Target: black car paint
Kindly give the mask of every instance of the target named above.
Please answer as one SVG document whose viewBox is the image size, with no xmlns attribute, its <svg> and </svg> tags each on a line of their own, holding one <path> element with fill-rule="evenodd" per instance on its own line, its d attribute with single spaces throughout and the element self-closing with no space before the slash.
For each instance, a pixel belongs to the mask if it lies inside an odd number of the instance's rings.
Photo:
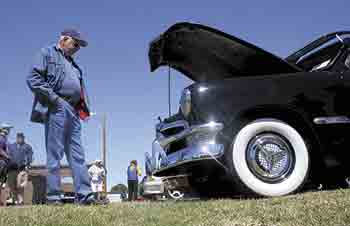
<svg viewBox="0 0 350 226">
<path fill-rule="evenodd" d="M 225 128 L 216 139 L 223 140 L 228 151 L 235 135 L 245 124 L 261 118 L 270 118 L 279 119 L 289 124 L 297 130 L 308 143 L 311 153 L 313 172 L 322 175 L 327 167 L 335 166 L 340 167 L 343 173 L 348 174 L 350 166 L 347 162 L 350 156 L 350 152 L 347 150 L 350 144 L 348 137 L 350 133 L 350 124 L 317 125 L 312 121 L 317 117 L 342 116 L 350 116 L 350 106 L 348 102 L 348 96 L 350 92 L 350 70 L 344 70 L 340 72 L 335 68 L 328 68 L 329 71 L 308 72 L 294 64 L 299 56 L 300 51 L 283 60 L 255 46 L 221 32 L 204 26 L 185 23 L 181 23 L 173 26 L 159 38 L 151 43 L 150 53 L 151 71 L 162 65 L 168 65 L 178 70 L 195 81 L 190 87 L 192 98 L 192 113 L 186 120 L 191 124 L 198 124 L 211 121 L 224 122 Z M 182 30 L 199 28 L 206 30 L 246 45 L 251 50 L 244 50 L 248 57 L 239 59 L 237 52 L 222 58 L 223 54 L 228 48 L 219 53 L 220 46 L 210 41 L 211 44 L 219 48 L 211 48 L 203 58 L 203 50 L 196 53 L 191 53 L 191 48 L 201 35 L 192 39 Z M 172 119 L 177 119 L 183 117 L 180 112 Z M 206 87 L 205 92 L 200 92 L 199 87 Z M 250 63 L 248 66 L 244 63 L 248 58 Z M 237 56 L 236 61 L 231 59 L 233 55 Z M 333 164 L 328 164 L 328 159 L 332 159 Z M 196 57 L 199 61 L 193 61 Z M 238 62 L 238 66 L 234 64 Z"/>
<path fill-rule="evenodd" d="M 349 144 L 345 136 L 350 133 L 350 125 L 346 124 L 330 125 L 315 125 L 312 120 L 317 117 L 323 117 L 345 115 L 349 115 L 350 111 L 350 105 L 346 104 L 350 90 L 350 73 L 345 73 L 341 75 L 337 73 L 323 72 L 315 72 L 313 73 L 308 73 L 286 74 L 282 76 L 266 76 L 239 78 L 230 79 L 205 83 L 198 83 L 189 87 L 192 91 L 193 113 L 191 124 L 199 124 L 204 122 L 213 121 L 223 122 L 225 126 L 225 137 L 229 139 L 228 142 L 232 142 L 235 132 L 245 123 L 261 118 L 275 118 L 289 123 L 303 134 L 310 140 L 314 140 L 314 144 L 318 146 L 313 149 L 325 156 L 332 153 L 340 162 L 348 160 L 343 158 L 344 151 Z M 208 88 L 205 92 L 197 92 L 199 86 L 204 86 Z M 339 147 L 334 149 L 334 145 Z"/>
</svg>

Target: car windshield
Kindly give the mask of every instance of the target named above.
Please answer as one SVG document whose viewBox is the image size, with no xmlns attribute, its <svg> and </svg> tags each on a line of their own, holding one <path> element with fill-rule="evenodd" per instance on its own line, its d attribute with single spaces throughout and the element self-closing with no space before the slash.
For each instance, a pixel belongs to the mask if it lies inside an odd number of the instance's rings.
<svg viewBox="0 0 350 226">
<path fill-rule="evenodd" d="M 303 48 L 294 53 L 285 59 L 290 63 L 292 63 L 305 70 L 309 71 L 332 70 L 332 66 L 339 61 L 339 59 L 343 60 L 343 56 L 344 51 L 341 51 L 343 46 L 350 44 L 350 31 L 341 31 L 328 34 L 310 43 Z"/>
<path fill-rule="evenodd" d="M 308 71 L 321 70 L 327 68 L 335 57 L 336 57 L 342 45 L 342 43 L 338 40 L 332 40 L 332 41 L 325 44 L 317 48 L 303 56 L 297 61 L 297 65 L 302 68 Z"/>
</svg>

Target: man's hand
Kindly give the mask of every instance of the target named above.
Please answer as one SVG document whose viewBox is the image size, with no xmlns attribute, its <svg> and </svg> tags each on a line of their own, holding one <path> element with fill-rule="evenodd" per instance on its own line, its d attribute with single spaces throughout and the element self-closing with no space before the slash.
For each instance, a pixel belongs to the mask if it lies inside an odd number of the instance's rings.
<svg viewBox="0 0 350 226">
<path fill-rule="evenodd" d="M 9 160 L 10 158 L 6 152 L 2 149 L 0 149 L 0 158 L 2 158 L 6 160 Z"/>
<path fill-rule="evenodd" d="M 137 170 L 136 168 L 138 176 L 142 176 L 142 172 L 140 167 L 137 166 Z"/>
</svg>

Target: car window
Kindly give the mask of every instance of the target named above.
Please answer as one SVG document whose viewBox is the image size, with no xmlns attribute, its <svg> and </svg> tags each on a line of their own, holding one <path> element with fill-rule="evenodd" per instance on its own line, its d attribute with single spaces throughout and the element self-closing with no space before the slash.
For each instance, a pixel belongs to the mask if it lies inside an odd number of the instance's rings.
<svg viewBox="0 0 350 226">
<path fill-rule="evenodd" d="M 297 65 L 308 71 L 318 69 L 322 69 L 327 67 L 337 55 L 342 45 L 339 40 L 335 39 L 315 49 L 303 56 L 298 60 Z"/>
<path fill-rule="evenodd" d="M 312 42 L 303 48 L 294 53 L 285 59 L 289 62 L 295 64 L 306 71 L 312 71 L 333 70 L 337 71 L 341 65 L 345 69 L 350 68 L 345 64 L 345 60 L 344 56 L 345 52 L 344 45 L 350 46 L 350 32 L 339 32 L 337 33 L 331 33 L 320 38 Z M 333 66 L 336 65 L 336 67 Z"/>
</svg>

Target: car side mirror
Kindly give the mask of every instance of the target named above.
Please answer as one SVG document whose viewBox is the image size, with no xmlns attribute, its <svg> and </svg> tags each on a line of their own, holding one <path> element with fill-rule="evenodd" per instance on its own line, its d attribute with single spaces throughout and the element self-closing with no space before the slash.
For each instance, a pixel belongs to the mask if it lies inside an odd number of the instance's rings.
<svg viewBox="0 0 350 226">
<path fill-rule="evenodd" d="M 347 57 L 345 61 L 345 65 L 349 70 L 350 68 L 350 50 L 347 52 L 349 52 Z"/>
</svg>

